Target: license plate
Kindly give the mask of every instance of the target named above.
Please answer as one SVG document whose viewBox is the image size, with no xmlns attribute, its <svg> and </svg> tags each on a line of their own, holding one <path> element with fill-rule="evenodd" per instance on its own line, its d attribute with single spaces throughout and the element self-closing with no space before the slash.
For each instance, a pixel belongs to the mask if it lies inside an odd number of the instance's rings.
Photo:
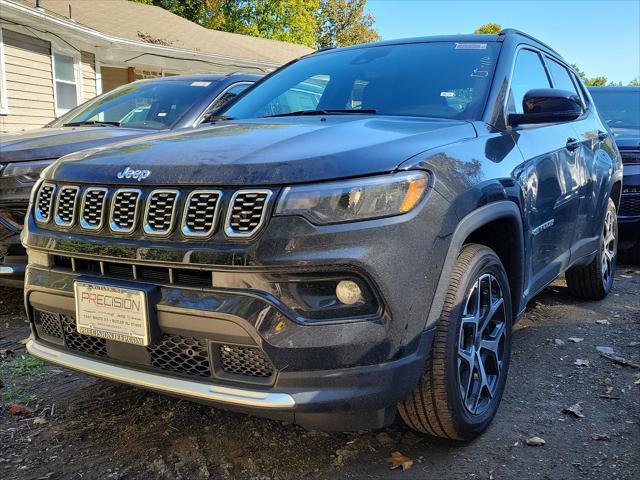
<svg viewBox="0 0 640 480">
<path fill-rule="evenodd" d="M 147 297 L 145 291 L 77 281 L 74 284 L 76 311 L 76 326 L 78 333 L 111 340 L 143 346 L 149 345 L 149 315 L 147 309 Z"/>
</svg>

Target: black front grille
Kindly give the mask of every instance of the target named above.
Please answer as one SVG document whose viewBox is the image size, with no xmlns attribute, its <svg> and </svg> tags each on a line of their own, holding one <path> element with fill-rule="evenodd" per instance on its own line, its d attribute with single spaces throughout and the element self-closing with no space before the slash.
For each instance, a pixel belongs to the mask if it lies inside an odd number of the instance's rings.
<svg viewBox="0 0 640 480">
<path fill-rule="evenodd" d="M 206 340 L 175 335 L 163 335 L 161 342 L 147 347 L 151 357 L 151 365 L 160 369 L 182 374 L 204 377 L 211 377 L 211 372 L 209 358 L 207 341 Z"/>
<path fill-rule="evenodd" d="M 273 376 L 273 368 L 271 364 L 258 348 L 252 347 L 225 344 L 219 346 L 220 360 L 220 364 L 222 371 L 233 374 L 253 377 L 264 378 Z"/>
<path fill-rule="evenodd" d="M 61 314 L 59 315 L 62 325 L 65 343 L 68 348 L 77 351 L 88 354 L 102 357 L 106 356 L 106 340 L 91 336 L 79 334 L 76 329 L 76 323 L 73 317 Z"/>
<path fill-rule="evenodd" d="M 69 227 L 72 226 L 75 220 L 75 215 L 78 192 L 79 188 L 75 186 L 62 186 L 59 193 L 56 206 L 55 221 L 57 225 Z"/>
<path fill-rule="evenodd" d="M 636 163 L 640 163 L 640 150 L 630 150 L 620 149 L 620 153 L 622 158 L 623 163 L 627 164 Z"/>
<path fill-rule="evenodd" d="M 619 215 L 624 216 L 631 216 L 640 215 L 640 195 L 636 194 L 622 194 L 619 210 Z"/>
<path fill-rule="evenodd" d="M 104 219 L 104 207 L 107 191 L 103 188 L 91 188 L 86 191 L 84 196 L 81 217 L 80 221 L 83 228 L 93 230 L 101 229 Z"/>
<path fill-rule="evenodd" d="M 114 196 L 110 219 L 111 219 L 111 229 L 116 232 L 129 233 L 135 229 L 139 202 L 141 193 L 136 190 L 121 189 L 117 191 Z"/>
<path fill-rule="evenodd" d="M 227 236 L 250 236 L 257 232 L 261 225 L 266 211 L 267 202 L 270 196 L 270 192 L 266 191 L 239 191 L 235 195 L 230 208 L 227 221 L 226 230 Z"/>
<path fill-rule="evenodd" d="M 144 229 L 147 234 L 164 235 L 169 234 L 173 228 L 174 224 L 177 198 L 179 192 L 171 190 L 156 190 L 150 194 L 145 213 L 145 222 Z"/>
<path fill-rule="evenodd" d="M 215 231 L 219 205 L 220 192 L 216 191 L 193 191 L 190 195 L 187 201 L 183 223 L 183 234 L 187 236 L 207 236 L 211 234 Z"/>
<path fill-rule="evenodd" d="M 53 197 L 55 190 L 55 186 L 51 184 L 42 184 L 38 193 L 36 204 L 35 214 L 36 222 L 45 223 L 49 221 L 51 217 L 53 202 Z"/>
<path fill-rule="evenodd" d="M 54 313 L 41 311 L 36 311 L 36 321 L 40 323 L 43 333 L 52 337 L 63 339 L 63 332 L 60 320 L 59 315 Z"/>
</svg>

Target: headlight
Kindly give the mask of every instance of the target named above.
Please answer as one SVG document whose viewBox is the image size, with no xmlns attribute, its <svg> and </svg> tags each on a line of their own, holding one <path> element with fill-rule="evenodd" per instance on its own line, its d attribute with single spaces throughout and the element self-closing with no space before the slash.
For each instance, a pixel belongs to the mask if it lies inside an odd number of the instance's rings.
<svg viewBox="0 0 640 480">
<path fill-rule="evenodd" d="M 413 209 L 425 195 L 429 185 L 429 175 L 425 172 L 405 172 L 395 174 L 308 185 L 285 187 L 277 205 L 275 215 L 299 215 L 318 225 L 332 224 L 385 217 L 406 213 Z"/>
<path fill-rule="evenodd" d="M 25 183 L 33 182 L 39 178 L 41 172 L 55 160 L 50 159 L 49 160 L 33 161 L 6 164 L 4 170 L 0 169 L 0 176 L 7 177 L 15 177 Z"/>
</svg>

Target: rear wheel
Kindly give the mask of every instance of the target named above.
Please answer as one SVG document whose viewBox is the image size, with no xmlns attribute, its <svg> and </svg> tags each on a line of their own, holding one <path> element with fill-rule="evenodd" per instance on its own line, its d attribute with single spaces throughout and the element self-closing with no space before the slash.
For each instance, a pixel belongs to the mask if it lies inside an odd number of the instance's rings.
<svg viewBox="0 0 640 480">
<path fill-rule="evenodd" d="M 468 440 L 482 432 L 489 424 L 495 415 L 503 393 L 509 364 L 512 317 L 509 286 L 507 276 L 499 257 L 490 249 L 481 245 L 471 244 L 465 246 L 461 252 L 454 268 L 442 313 L 437 325 L 432 354 L 427 362 L 419 384 L 410 396 L 399 404 L 399 412 L 404 421 L 413 429 L 436 436 L 459 440 Z"/>
<path fill-rule="evenodd" d="M 617 213 L 613 200 L 609 198 L 603 229 L 601 233 L 600 246 L 598 253 L 591 263 L 587 265 L 577 265 L 566 271 L 565 278 L 570 292 L 576 297 L 593 300 L 600 300 L 607 296 L 613 285 L 617 260 L 617 250 L 618 236 Z"/>
</svg>

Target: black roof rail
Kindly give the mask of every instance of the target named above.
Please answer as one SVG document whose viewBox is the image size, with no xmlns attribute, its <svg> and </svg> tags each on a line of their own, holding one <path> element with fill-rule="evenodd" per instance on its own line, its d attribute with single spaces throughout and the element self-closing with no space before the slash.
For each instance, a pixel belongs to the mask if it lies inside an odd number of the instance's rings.
<svg viewBox="0 0 640 480">
<path fill-rule="evenodd" d="M 548 49 L 556 54 L 561 58 L 563 57 L 554 49 L 545 43 L 533 36 L 517 29 L 507 28 L 500 31 L 497 35 L 504 36 L 511 34 L 514 34 L 522 36 L 534 41 Z"/>
</svg>

